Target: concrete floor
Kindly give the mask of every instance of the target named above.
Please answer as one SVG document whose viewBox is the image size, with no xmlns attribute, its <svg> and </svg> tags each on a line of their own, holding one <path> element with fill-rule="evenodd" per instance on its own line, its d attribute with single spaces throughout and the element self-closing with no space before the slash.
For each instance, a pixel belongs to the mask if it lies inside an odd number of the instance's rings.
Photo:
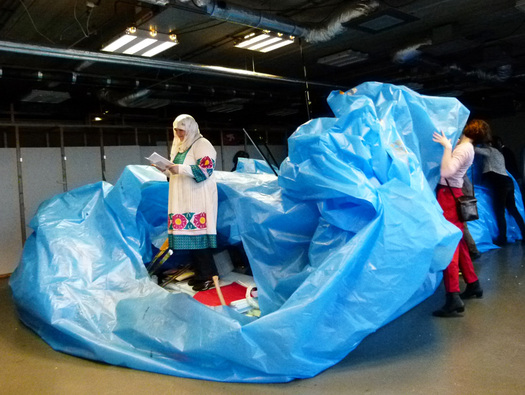
<svg viewBox="0 0 525 395">
<path fill-rule="evenodd" d="M 0 279 L 0 394 L 223 394 L 471 394 L 525 394 L 525 249 L 519 244 L 513 244 L 501 249 L 488 252 L 474 263 L 485 291 L 484 299 L 467 301 L 466 311 L 463 318 L 434 318 L 430 313 L 442 305 L 444 297 L 442 285 L 432 297 L 366 339 L 340 363 L 312 379 L 300 380 L 285 384 L 243 384 L 221 383 L 179 378 L 107 365 L 56 352 L 18 320 L 11 297 L 7 279 Z"/>
</svg>

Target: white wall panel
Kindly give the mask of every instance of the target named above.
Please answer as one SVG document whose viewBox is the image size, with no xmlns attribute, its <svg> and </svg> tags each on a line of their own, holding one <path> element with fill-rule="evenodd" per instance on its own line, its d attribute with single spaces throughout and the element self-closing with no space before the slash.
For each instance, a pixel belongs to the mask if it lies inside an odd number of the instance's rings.
<svg viewBox="0 0 525 395">
<path fill-rule="evenodd" d="M 0 275 L 13 272 L 20 258 L 22 245 L 18 183 L 16 150 L 13 148 L 1 148 L 0 153 L 0 192 L 0 261 Z"/>
<path fill-rule="evenodd" d="M 102 169 L 100 151 L 100 147 L 66 147 L 65 149 L 66 159 L 66 169 L 68 190 L 71 190 L 81 186 L 98 182 L 102 180 Z"/>
<path fill-rule="evenodd" d="M 222 158 L 221 147 L 219 146 L 214 146 L 215 149 L 217 154 L 216 159 L 216 164 L 215 168 L 216 170 L 220 171 L 224 170 L 222 164 Z M 229 169 L 228 169 L 226 170 L 231 170 Z M 225 164 L 226 166 L 226 163 Z"/>
<path fill-rule="evenodd" d="M 245 150 L 243 145 L 235 146 L 226 145 L 224 146 L 223 147 L 223 158 L 224 166 L 223 170 L 226 171 L 231 171 L 233 167 L 233 158 L 235 154 L 239 151 L 244 151 Z"/>
<path fill-rule="evenodd" d="M 105 147 L 106 163 L 106 181 L 114 185 L 120 177 L 124 169 L 128 165 L 133 165 L 142 164 L 139 146 L 109 146 Z"/>
<path fill-rule="evenodd" d="M 62 167 L 60 148 L 21 148 L 22 164 L 23 188 L 24 195 L 25 213 L 26 226 L 28 225 L 42 202 L 58 194 L 63 192 Z M 26 231 L 28 237 L 32 230 L 27 226 Z"/>
</svg>

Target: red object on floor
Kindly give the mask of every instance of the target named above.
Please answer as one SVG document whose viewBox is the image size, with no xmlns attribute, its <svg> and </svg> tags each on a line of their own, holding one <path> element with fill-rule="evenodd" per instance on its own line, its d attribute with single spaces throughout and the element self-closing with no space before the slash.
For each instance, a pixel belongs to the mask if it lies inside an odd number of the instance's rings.
<svg viewBox="0 0 525 395">
<path fill-rule="evenodd" d="M 227 305 L 234 301 L 245 299 L 246 293 L 247 288 L 235 282 L 225 286 L 221 286 L 221 290 L 224 298 Z M 211 306 L 217 306 L 221 305 L 216 289 L 213 288 L 208 290 L 198 292 L 194 295 L 194 299 L 206 305 Z"/>
</svg>

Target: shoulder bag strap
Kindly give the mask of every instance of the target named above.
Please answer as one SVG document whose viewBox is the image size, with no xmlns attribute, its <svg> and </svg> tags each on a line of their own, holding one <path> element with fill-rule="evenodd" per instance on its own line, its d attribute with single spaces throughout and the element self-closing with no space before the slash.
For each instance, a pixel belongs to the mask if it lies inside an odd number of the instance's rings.
<svg viewBox="0 0 525 395">
<path fill-rule="evenodd" d="M 449 180 L 445 178 L 446 183 L 453 197 L 456 202 L 456 204 L 459 204 L 459 202 L 457 198 L 456 198 L 448 181 Z"/>
<path fill-rule="evenodd" d="M 472 191 L 472 196 L 475 197 L 475 192 L 474 175 L 474 163 L 472 163 L 471 167 L 472 179 L 471 177 Z"/>
</svg>

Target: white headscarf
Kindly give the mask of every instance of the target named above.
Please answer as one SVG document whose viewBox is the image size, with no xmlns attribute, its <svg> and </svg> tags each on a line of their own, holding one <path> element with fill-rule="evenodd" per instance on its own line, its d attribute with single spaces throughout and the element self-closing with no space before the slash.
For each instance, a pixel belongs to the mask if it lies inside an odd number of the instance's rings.
<svg viewBox="0 0 525 395">
<path fill-rule="evenodd" d="M 174 120 L 173 125 L 173 129 L 181 129 L 187 131 L 183 141 L 182 142 L 174 131 L 174 138 L 171 153 L 172 160 L 179 153 L 185 152 L 195 141 L 201 137 L 203 137 L 200 133 L 199 128 L 197 123 L 193 117 L 187 114 L 181 114 Z"/>
</svg>

